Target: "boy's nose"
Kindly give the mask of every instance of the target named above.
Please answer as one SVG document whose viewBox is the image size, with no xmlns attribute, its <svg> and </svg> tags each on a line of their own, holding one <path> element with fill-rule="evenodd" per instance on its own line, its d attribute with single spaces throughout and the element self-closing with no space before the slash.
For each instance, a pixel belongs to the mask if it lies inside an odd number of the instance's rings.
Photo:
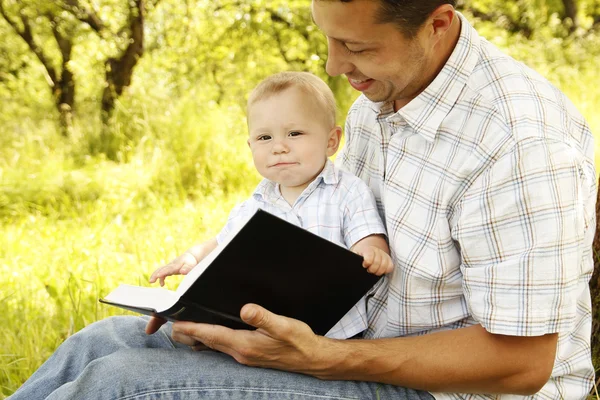
<svg viewBox="0 0 600 400">
<path fill-rule="evenodd" d="M 285 153 L 289 152 L 289 148 L 282 142 L 284 141 L 275 141 L 273 144 L 272 148 L 272 152 L 275 154 L 278 154 Z"/>
</svg>

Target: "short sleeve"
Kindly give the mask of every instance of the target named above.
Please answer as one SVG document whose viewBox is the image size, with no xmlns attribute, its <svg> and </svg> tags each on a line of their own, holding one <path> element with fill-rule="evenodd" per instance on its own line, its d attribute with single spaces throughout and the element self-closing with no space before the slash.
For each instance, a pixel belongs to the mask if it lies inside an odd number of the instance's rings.
<svg viewBox="0 0 600 400">
<path fill-rule="evenodd" d="M 349 187 L 344 206 L 343 219 L 343 233 L 346 246 L 350 248 L 360 240 L 368 236 L 376 234 L 386 235 L 385 227 L 378 212 L 374 195 L 367 185 L 361 180 L 353 176 L 352 185 Z"/>
<path fill-rule="evenodd" d="M 577 314 L 577 301 L 583 280 L 589 279 L 589 263 L 583 261 L 589 249 L 590 212 L 590 199 L 595 189 L 595 177 L 586 176 L 585 161 L 578 149 L 562 142 L 530 138 L 516 144 L 512 150 L 501 157 L 474 181 L 454 211 L 459 215 L 452 234 L 457 240 L 462 254 L 463 291 L 473 318 L 491 333 L 519 336 L 536 336 L 570 330 Z"/>
</svg>

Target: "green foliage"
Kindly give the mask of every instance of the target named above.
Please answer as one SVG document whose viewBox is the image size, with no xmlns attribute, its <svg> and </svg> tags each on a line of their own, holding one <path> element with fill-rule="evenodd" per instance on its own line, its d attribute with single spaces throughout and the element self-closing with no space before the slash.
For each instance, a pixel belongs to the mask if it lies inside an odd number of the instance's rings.
<svg viewBox="0 0 600 400">
<path fill-rule="evenodd" d="M 247 189 L 257 182 L 258 176 L 253 169 L 250 152 L 246 144 L 246 129 L 243 115 L 237 106 L 224 107 L 211 103 L 202 103 L 194 95 L 175 103 L 155 103 L 149 111 L 149 104 L 133 102 L 120 107 L 128 106 L 128 111 L 120 110 L 113 124 L 113 150 L 121 161 L 117 163 L 107 160 L 93 148 L 97 145 L 98 132 L 81 130 L 87 134 L 76 135 L 72 140 L 63 139 L 54 127 L 38 133 L 36 140 L 29 136 L 16 135 L 1 148 L 4 162 L 0 162 L 0 217 L 15 217 L 29 214 L 51 216 L 62 219 L 76 217 L 88 211 L 88 207 L 103 207 L 107 217 L 125 213 L 129 207 L 147 207 L 165 202 L 168 206 L 179 206 L 187 200 L 208 196 L 221 196 Z"/>
<path fill-rule="evenodd" d="M 1 0 L 13 18 L 21 8 L 30 19 L 40 17 L 34 33 L 58 69 L 61 55 L 52 40 L 51 23 L 41 12 L 61 15 L 60 32 L 69 34 L 75 46 L 68 67 L 77 83 L 75 119 L 68 138 L 62 136 L 46 69 L 4 19 L 0 18 L 0 127 L 0 271 L 3 277 L 0 298 L 5 323 L 0 327 L 0 399 L 12 393 L 64 338 L 91 322 L 120 311 L 101 307 L 96 299 L 121 282 L 145 283 L 149 273 L 193 244 L 217 233 L 233 205 L 247 196 L 258 181 L 246 142 L 245 102 L 249 91 L 260 79 L 276 71 L 288 69 L 312 71 L 325 79 L 336 94 L 343 124 L 345 112 L 357 95 L 342 78 L 328 78 L 324 71 L 327 50 L 324 38 L 311 22 L 308 0 L 154 1 L 147 4 L 146 51 L 134 70 L 133 80 L 117 102 L 114 116 L 104 128 L 99 106 L 104 85 L 104 62 L 128 45 L 121 28 L 129 14 L 126 2 L 119 0 L 85 1 L 107 25 L 107 33 L 100 35 L 60 9 L 61 0 Z M 592 28 L 600 10 L 600 0 L 579 0 L 579 30 L 572 32 L 564 22 L 562 0 L 472 0 L 463 5 L 463 11 L 485 37 L 541 73 L 567 93 L 587 119 L 595 133 L 600 133 L 600 93 L 595 87 L 600 56 L 600 33 Z"/>
</svg>

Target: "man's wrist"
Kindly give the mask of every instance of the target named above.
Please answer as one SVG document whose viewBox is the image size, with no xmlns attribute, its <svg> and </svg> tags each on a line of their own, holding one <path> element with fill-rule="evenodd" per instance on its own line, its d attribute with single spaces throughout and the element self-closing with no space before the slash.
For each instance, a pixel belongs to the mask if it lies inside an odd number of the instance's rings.
<svg viewBox="0 0 600 400">
<path fill-rule="evenodd" d="M 326 340 L 325 344 L 319 347 L 321 356 L 314 365 L 319 367 L 319 371 L 314 371 L 310 374 L 320 379 L 327 380 L 347 380 L 370 381 L 395 384 L 405 384 L 398 381 L 398 373 L 406 361 L 409 355 L 404 351 L 399 351 L 400 339 L 396 338 L 380 339 L 372 340 L 358 339 L 341 340 L 322 338 Z"/>
<path fill-rule="evenodd" d="M 324 337 L 320 337 L 321 343 L 318 347 L 315 358 L 310 374 L 320 379 L 327 380 L 333 380 L 342 379 L 346 375 L 348 371 L 352 370 L 352 364 L 355 360 L 352 354 L 358 353 L 356 347 L 362 341 L 356 340 L 345 340 L 331 339 Z"/>
</svg>

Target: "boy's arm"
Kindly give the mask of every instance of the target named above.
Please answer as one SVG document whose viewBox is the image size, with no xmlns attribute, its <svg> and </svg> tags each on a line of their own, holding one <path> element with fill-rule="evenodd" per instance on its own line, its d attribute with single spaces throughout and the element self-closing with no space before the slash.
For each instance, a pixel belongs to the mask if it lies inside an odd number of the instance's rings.
<svg viewBox="0 0 600 400">
<path fill-rule="evenodd" d="M 360 240 L 353 245 L 350 250 L 358 254 L 360 254 L 359 252 L 369 247 L 375 247 L 383 251 L 389 255 L 389 247 L 386 240 L 384 235 L 378 234 L 374 235 L 370 235 Z"/>
<path fill-rule="evenodd" d="M 161 286 L 164 286 L 164 279 L 168 276 L 178 274 L 186 274 L 192 269 L 205 257 L 218 246 L 216 238 L 214 238 L 197 245 L 193 246 L 189 249 L 166 265 L 159 268 L 153 272 L 149 280 L 150 284 L 159 280 Z"/>
<path fill-rule="evenodd" d="M 351 250 L 364 258 L 363 267 L 367 268 L 370 273 L 375 274 L 379 276 L 383 274 L 390 273 L 393 269 L 393 263 L 389 253 L 390 253 L 388 245 L 384 235 L 377 234 L 368 236 L 360 240 L 350 248 Z"/>
<path fill-rule="evenodd" d="M 197 264 L 203 259 L 218 246 L 218 242 L 217 242 L 216 238 L 212 238 L 202 243 L 194 246 L 185 251 L 184 254 L 187 253 L 191 254 L 195 259 Z"/>
</svg>

